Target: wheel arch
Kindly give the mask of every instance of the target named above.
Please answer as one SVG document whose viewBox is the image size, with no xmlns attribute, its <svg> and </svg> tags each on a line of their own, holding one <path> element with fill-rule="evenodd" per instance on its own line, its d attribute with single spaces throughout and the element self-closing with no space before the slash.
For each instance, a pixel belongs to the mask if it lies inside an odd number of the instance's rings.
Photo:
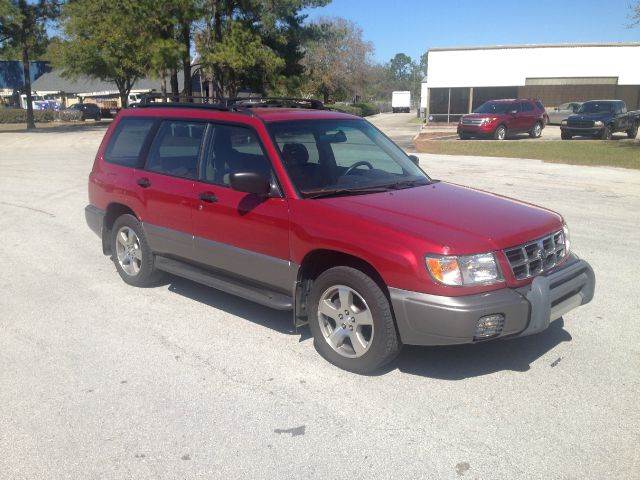
<svg viewBox="0 0 640 480">
<path fill-rule="evenodd" d="M 314 280 L 322 273 L 330 268 L 338 266 L 348 266 L 359 270 L 371 277 L 378 285 L 387 297 L 390 298 L 387 286 L 378 270 L 369 262 L 360 257 L 351 254 L 336 250 L 326 249 L 316 249 L 307 253 L 300 264 L 298 271 L 294 295 L 294 321 L 297 327 L 306 323 L 307 311 L 306 299 L 310 292 Z"/>
<path fill-rule="evenodd" d="M 112 252 L 110 241 L 111 231 L 116 220 L 116 219 L 125 214 L 129 214 L 139 219 L 139 217 L 132 208 L 122 203 L 117 202 L 113 202 L 107 205 L 103 222 L 102 235 L 102 243 L 103 253 L 109 256 Z"/>
</svg>

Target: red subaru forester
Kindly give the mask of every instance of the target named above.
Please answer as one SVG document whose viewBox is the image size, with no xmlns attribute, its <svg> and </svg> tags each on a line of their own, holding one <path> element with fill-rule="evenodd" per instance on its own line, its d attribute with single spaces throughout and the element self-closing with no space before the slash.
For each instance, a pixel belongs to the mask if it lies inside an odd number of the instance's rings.
<svg viewBox="0 0 640 480">
<path fill-rule="evenodd" d="M 89 180 L 88 225 L 101 237 L 103 253 L 111 255 L 122 280 L 137 287 L 155 284 L 166 271 L 277 309 L 292 310 L 295 326 L 309 324 L 319 354 L 342 368 L 359 373 L 372 372 L 394 358 L 403 344 L 426 345 L 462 344 L 531 334 L 545 330 L 551 321 L 593 298 L 595 279 L 591 266 L 571 253 L 568 231 L 560 214 L 500 196 L 433 179 L 388 138 L 364 119 L 322 108 L 317 102 L 286 100 L 255 100 L 219 105 L 151 104 L 121 111 L 108 130 L 99 149 Z"/>
</svg>

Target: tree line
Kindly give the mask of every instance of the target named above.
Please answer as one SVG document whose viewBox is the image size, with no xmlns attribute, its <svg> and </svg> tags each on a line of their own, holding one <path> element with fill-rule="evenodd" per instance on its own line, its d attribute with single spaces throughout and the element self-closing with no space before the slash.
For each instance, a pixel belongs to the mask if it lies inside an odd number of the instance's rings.
<svg viewBox="0 0 640 480">
<path fill-rule="evenodd" d="M 0 54 L 5 58 L 20 59 L 23 63 L 28 112 L 28 127 L 33 127 L 29 61 L 38 58 L 46 58 L 68 78 L 87 76 L 116 84 L 123 107 L 131 90 L 139 78 L 150 77 L 161 79 L 163 94 L 175 99 L 192 97 L 192 69 L 197 68 L 208 87 L 208 95 L 214 100 L 237 95 L 240 90 L 275 96 L 299 96 L 319 98 L 326 102 L 388 99 L 392 90 L 400 89 L 418 92 L 420 81 L 426 72 L 426 55 L 417 62 L 401 52 L 384 65 L 373 61 L 374 46 L 363 39 L 362 30 L 354 23 L 341 18 L 318 18 L 309 22 L 306 11 L 329 4 L 327 0 L 0 0 Z M 183 89 L 178 90 L 181 76 Z"/>
</svg>

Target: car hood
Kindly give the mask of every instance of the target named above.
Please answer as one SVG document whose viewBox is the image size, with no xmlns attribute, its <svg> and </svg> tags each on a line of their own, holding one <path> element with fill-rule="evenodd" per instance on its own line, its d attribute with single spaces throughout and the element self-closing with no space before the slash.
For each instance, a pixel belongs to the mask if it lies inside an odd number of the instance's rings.
<svg viewBox="0 0 640 480">
<path fill-rule="evenodd" d="M 444 254 L 466 254 L 497 250 L 521 244 L 562 228 L 562 218 L 558 214 L 543 208 L 498 195 L 444 182 L 436 182 L 429 185 L 407 189 L 366 195 L 336 197 L 320 200 L 343 212 L 349 212 L 360 220 L 385 225 L 389 230 L 398 231 L 424 241 L 427 246 Z"/>
<path fill-rule="evenodd" d="M 574 114 L 568 117 L 568 120 L 580 121 L 581 120 L 589 120 L 593 121 L 610 119 L 614 115 L 610 112 L 600 112 L 596 113 L 592 113 Z"/>
</svg>

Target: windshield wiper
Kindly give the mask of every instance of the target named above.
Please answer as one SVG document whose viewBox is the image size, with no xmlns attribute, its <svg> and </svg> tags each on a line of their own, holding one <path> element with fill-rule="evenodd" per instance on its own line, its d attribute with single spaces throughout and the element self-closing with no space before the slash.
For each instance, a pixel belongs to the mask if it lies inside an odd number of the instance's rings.
<svg viewBox="0 0 640 480">
<path fill-rule="evenodd" d="M 309 198 L 313 199 L 330 197 L 335 196 L 339 196 L 356 195 L 372 193 L 380 193 L 389 191 L 393 187 L 381 186 L 377 186 L 371 187 L 354 188 L 350 189 L 346 188 L 324 189 L 313 191 L 305 194 L 305 198 Z"/>
<path fill-rule="evenodd" d="M 395 183 L 388 185 L 388 188 L 395 189 L 401 189 L 427 185 L 430 183 L 427 179 L 413 179 L 411 180 L 407 180 L 399 181 Z"/>
</svg>

